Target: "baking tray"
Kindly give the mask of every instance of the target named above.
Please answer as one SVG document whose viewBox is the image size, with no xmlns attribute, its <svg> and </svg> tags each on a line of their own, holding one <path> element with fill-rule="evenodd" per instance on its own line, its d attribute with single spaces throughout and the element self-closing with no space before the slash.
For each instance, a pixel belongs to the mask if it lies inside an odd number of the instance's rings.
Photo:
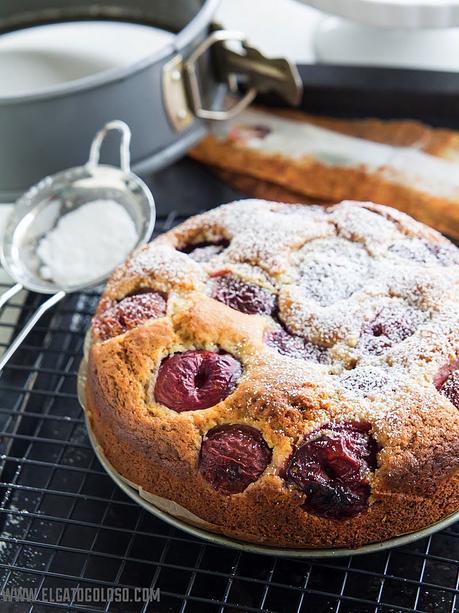
<svg viewBox="0 0 459 613">
<path fill-rule="evenodd" d="M 299 65 L 299 72 L 303 82 L 303 96 L 300 107 L 310 113 L 347 117 L 364 117 L 371 116 L 383 119 L 413 119 L 426 122 L 432 126 L 459 129 L 459 72 L 433 71 L 435 70 L 355 66 L 338 66 L 329 64 Z M 257 100 L 264 104 L 277 106 L 285 104 L 279 98 L 273 95 L 259 96 Z"/>
</svg>

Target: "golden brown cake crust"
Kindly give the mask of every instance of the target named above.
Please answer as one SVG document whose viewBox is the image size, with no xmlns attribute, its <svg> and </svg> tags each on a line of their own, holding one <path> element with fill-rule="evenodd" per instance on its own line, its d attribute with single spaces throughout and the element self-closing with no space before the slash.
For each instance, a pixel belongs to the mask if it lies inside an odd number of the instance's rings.
<svg viewBox="0 0 459 613">
<path fill-rule="evenodd" d="M 96 313 L 100 316 L 109 305 L 138 290 L 150 288 L 167 296 L 167 314 L 105 341 L 94 335 L 89 357 L 86 410 L 93 432 L 111 465 L 123 476 L 147 491 L 179 503 L 226 535 L 259 543 L 290 547 L 355 547 L 423 528 L 459 509 L 459 410 L 432 385 L 438 370 L 457 359 L 459 351 L 459 251 L 442 236 L 393 209 L 367 203 L 344 203 L 325 209 L 252 201 L 229 204 L 191 219 L 137 251 L 111 278 Z M 323 518 L 304 509 L 305 494 L 284 480 L 283 470 L 295 446 L 324 423 L 367 421 L 379 446 L 378 467 L 371 477 L 370 508 L 347 520 Z M 178 413 L 154 401 L 153 391 L 159 366 L 165 356 L 192 349 L 221 350 L 234 355 L 243 365 L 243 374 L 234 392 L 212 408 Z M 212 427 L 223 424 L 245 424 L 259 429 L 272 452 L 272 460 L 261 476 L 241 493 L 227 495 L 217 492 L 197 470 L 202 440 Z M 329 358 L 326 363 L 282 355 L 266 343 L 266 333 L 278 324 L 269 316 L 244 314 L 210 297 L 214 277 L 223 270 L 275 294 L 281 319 L 294 331 L 327 348 Z M 416 310 L 417 329 L 412 335 L 375 356 L 362 350 L 357 332 L 377 310 L 388 305 Z M 322 283 L 318 300 L 304 299 L 297 273 L 332 250 L 339 260 L 354 262 L 352 272 L 342 270 L 343 283 L 354 283 L 354 291 L 345 298 L 327 294 Z M 203 262 L 175 249 L 191 243 L 217 241 L 223 237 L 231 243 L 224 251 Z M 365 394 L 346 383 L 351 372 L 363 377 L 381 372 L 387 382 Z M 417 262 L 400 256 L 399 245 L 415 248 Z M 430 261 L 421 244 L 432 246 Z"/>
</svg>

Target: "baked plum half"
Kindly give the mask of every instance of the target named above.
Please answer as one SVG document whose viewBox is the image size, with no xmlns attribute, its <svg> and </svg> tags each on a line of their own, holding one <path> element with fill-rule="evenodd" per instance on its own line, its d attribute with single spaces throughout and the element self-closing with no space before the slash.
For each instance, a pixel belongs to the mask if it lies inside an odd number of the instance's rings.
<svg viewBox="0 0 459 613">
<path fill-rule="evenodd" d="M 160 365 L 154 390 L 154 397 L 156 401 L 177 412 L 206 409 L 219 403 L 233 392 L 242 373 L 242 367 L 239 361 L 229 354 L 202 350 L 194 350 L 175 354 L 164 359 Z"/>
<path fill-rule="evenodd" d="M 274 295 L 266 289 L 259 286 L 248 284 L 228 274 L 224 274 L 214 278 L 213 285 L 212 297 L 230 307 L 243 313 L 249 314 L 272 315 L 276 312 L 276 299 Z"/>
<path fill-rule="evenodd" d="M 221 253 L 230 245 L 230 241 L 224 238 L 213 241 L 203 241 L 195 243 L 188 243 L 177 250 L 188 255 L 197 262 L 203 263 L 207 262 L 215 256 Z"/>
<path fill-rule="evenodd" d="M 274 348 L 282 355 L 315 362 L 325 364 L 329 362 L 329 357 L 327 349 L 317 345 L 300 336 L 292 334 L 284 328 L 280 326 L 268 332 L 265 339 L 267 345 Z"/>
<path fill-rule="evenodd" d="M 366 351 L 379 356 L 392 346 L 401 342 L 413 335 L 416 331 L 420 322 L 420 316 L 416 309 L 409 306 L 396 305 L 392 306 L 386 306 L 379 310 L 372 320 L 364 325 L 362 329 L 361 340 Z"/>
<path fill-rule="evenodd" d="M 206 481 L 215 489 L 221 493 L 227 495 L 240 493 L 259 478 L 271 461 L 272 452 L 265 441 L 260 431 L 253 427 L 241 424 L 218 426 L 209 431 L 203 440 L 199 460 L 199 471 Z"/>
<path fill-rule="evenodd" d="M 94 330 L 98 337 L 105 340 L 121 334 L 140 325 L 150 319 L 155 319 L 165 316 L 167 303 L 165 297 L 158 292 L 146 290 L 142 290 L 126 297 L 115 303 L 111 302 L 105 310 L 94 318 L 93 323 Z"/>
<path fill-rule="evenodd" d="M 356 516 L 368 507 L 368 499 L 370 494 L 369 473 L 376 469 L 378 448 L 376 442 L 369 433 L 370 425 L 366 423 L 345 422 L 341 424 L 327 425 L 316 431 L 294 451 L 288 462 L 285 472 L 286 482 L 294 485 L 306 494 L 305 509 L 309 512 L 328 519 L 341 520 Z"/>
<path fill-rule="evenodd" d="M 454 362 L 446 364 L 440 369 L 434 379 L 434 384 L 439 392 L 445 396 L 455 407 L 459 409 L 459 361 L 455 360 Z"/>
</svg>

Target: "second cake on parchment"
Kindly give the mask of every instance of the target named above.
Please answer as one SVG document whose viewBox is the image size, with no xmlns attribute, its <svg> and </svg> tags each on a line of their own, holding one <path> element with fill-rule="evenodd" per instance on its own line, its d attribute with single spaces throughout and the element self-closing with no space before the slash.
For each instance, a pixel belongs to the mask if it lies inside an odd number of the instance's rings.
<svg viewBox="0 0 459 613">
<path fill-rule="evenodd" d="M 191 151 L 191 156 L 225 172 L 231 184 L 249 195 L 264 195 L 273 200 L 286 197 L 288 202 L 296 202 L 320 200 L 330 204 L 345 199 L 370 200 L 393 206 L 453 237 L 459 238 L 459 134 L 450 130 L 432 128 L 413 121 L 386 121 L 373 119 L 355 120 L 344 120 L 313 116 L 294 110 L 265 109 L 253 107 L 227 122 L 213 124 L 211 133 Z"/>
</svg>

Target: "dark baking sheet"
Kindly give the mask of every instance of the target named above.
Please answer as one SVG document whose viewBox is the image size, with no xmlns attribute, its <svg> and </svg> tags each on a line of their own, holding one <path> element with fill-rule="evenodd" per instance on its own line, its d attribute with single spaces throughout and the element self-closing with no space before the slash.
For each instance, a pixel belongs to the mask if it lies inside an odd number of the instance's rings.
<svg viewBox="0 0 459 613">
<path fill-rule="evenodd" d="M 459 128 L 459 73 L 427 70 L 413 70 L 392 68 L 321 65 L 309 65 L 298 67 L 304 84 L 304 91 L 301 107 L 310 112 L 314 113 L 348 117 L 359 117 L 374 116 L 387 119 L 402 118 L 416 119 L 440 127 Z M 266 95 L 263 100 L 269 104 L 280 104 L 281 100 Z"/>
<path fill-rule="evenodd" d="M 82 354 L 83 338 L 102 288 L 68 297 L 40 323 L 0 377 L 0 406 L 3 473 L 0 482 L 0 595 L 13 586 L 37 589 L 30 603 L 0 603 L 1 613 L 46 613 L 54 611 L 106 611 L 170 613 L 306 613 L 459 612 L 459 525 L 398 549 L 363 556 L 336 558 L 328 561 L 292 560 L 248 554 L 202 542 L 154 518 L 128 499 L 102 470 L 89 444 L 76 394 L 76 373 Z M 190 160 L 183 160 L 149 179 L 158 205 L 157 233 L 166 230 L 187 216 L 241 196 L 223 184 L 206 168 Z M 305 68 L 301 73 L 309 78 L 302 107 L 310 111 L 320 110 L 328 114 L 377 115 L 380 108 L 395 103 L 390 88 L 380 92 L 376 106 L 370 106 L 372 95 L 360 70 L 348 81 L 342 71 L 333 69 L 331 83 L 325 70 Z M 133 598 L 134 587 L 160 587 L 161 602 L 121 604 L 106 598 L 84 603 L 46 603 L 43 588 L 126 587 Z M 23 320 L 43 300 L 39 295 L 29 294 L 24 306 L 16 306 Z M 428 108 L 426 96 L 424 121 L 438 113 L 437 101 Z M 391 116 L 404 117 L 403 106 Z M 0 318 L 0 326 L 11 327 Z M 360 77 L 364 83 L 356 89 Z"/>
</svg>

